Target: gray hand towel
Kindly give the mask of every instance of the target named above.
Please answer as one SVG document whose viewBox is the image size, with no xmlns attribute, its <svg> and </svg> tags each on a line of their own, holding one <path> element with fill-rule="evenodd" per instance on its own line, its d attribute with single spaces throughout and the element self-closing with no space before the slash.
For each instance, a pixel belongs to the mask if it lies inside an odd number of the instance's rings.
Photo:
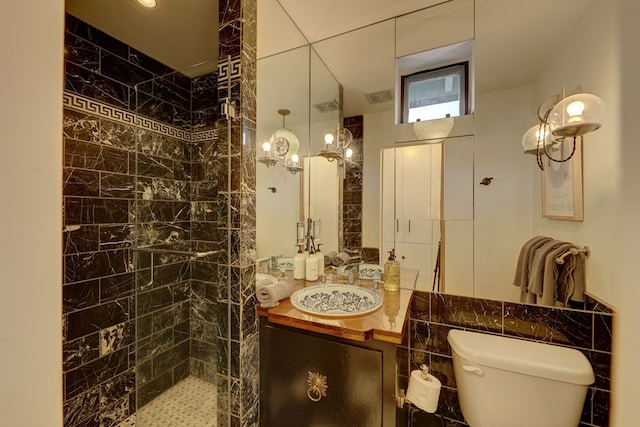
<svg viewBox="0 0 640 427">
<path fill-rule="evenodd" d="M 527 289 L 529 282 L 530 266 L 536 250 L 545 243 L 552 240 L 551 238 L 543 236 L 535 236 L 526 242 L 521 249 L 517 263 L 515 275 L 513 284 L 521 288 L 521 302 L 531 302 L 527 300 L 531 297 Z"/>
<path fill-rule="evenodd" d="M 293 292 L 293 286 L 286 281 L 282 280 L 275 283 L 264 285 L 258 288 L 256 292 L 257 298 L 263 308 L 269 308 L 278 306 L 280 300 L 290 297 Z"/>
<path fill-rule="evenodd" d="M 537 296 L 541 299 L 543 294 L 543 289 L 545 266 L 547 255 L 560 246 L 567 243 L 559 240 L 551 240 L 544 244 L 536 250 L 530 267 L 529 282 L 527 288 L 530 294 Z M 529 302 L 538 302 L 536 297 L 534 300 Z"/>
<path fill-rule="evenodd" d="M 572 277 L 572 272 L 575 264 L 575 260 L 571 259 L 571 255 L 565 258 L 565 263 L 559 264 L 555 261 L 558 257 L 570 249 L 576 247 L 572 244 L 567 242 L 563 242 L 548 252 L 544 261 L 543 275 L 542 282 L 542 286 L 536 290 L 536 294 L 541 298 L 537 302 L 547 306 L 555 306 L 557 301 L 563 303 L 560 305 L 565 305 L 565 302 L 560 295 L 567 286 L 568 277 Z"/>
<path fill-rule="evenodd" d="M 333 257 L 332 261 L 332 265 L 338 267 L 347 264 L 351 261 L 351 257 L 345 252 L 341 252 L 337 254 L 337 255 Z"/>
</svg>

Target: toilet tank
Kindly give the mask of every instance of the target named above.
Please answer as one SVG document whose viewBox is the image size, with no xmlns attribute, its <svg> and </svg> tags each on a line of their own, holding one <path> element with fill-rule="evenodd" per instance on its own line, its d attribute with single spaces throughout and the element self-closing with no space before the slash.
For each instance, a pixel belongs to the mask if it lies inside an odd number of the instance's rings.
<svg viewBox="0 0 640 427">
<path fill-rule="evenodd" d="M 583 354 L 577 350 L 563 347 L 501 336 L 457 330 L 451 330 L 447 337 L 452 350 L 454 370 L 461 410 L 470 427 L 569 427 L 576 427 L 579 423 L 588 386 L 594 382 L 594 375 L 591 365 Z"/>
</svg>

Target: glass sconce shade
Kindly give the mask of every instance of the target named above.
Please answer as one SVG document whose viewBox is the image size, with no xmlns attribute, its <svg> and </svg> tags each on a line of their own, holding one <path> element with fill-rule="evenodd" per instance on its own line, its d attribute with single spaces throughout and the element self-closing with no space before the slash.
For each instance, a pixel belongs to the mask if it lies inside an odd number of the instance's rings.
<svg viewBox="0 0 640 427">
<path fill-rule="evenodd" d="M 548 122 L 551 126 L 553 135 L 561 137 L 576 137 L 600 128 L 604 111 L 604 102 L 598 97 L 591 94 L 582 93 L 567 97 L 561 100 L 554 106 L 549 115 Z"/>
<path fill-rule="evenodd" d="M 538 124 L 526 131 L 522 139 L 522 145 L 526 154 L 535 154 L 544 152 L 544 148 L 545 144 L 549 148 L 552 144 L 550 137 L 550 131 L 549 126 Z"/>
<path fill-rule="evenodd" d="M 284 128 L 279 128 L 273 133 L 269 139 L 269 141 L 276 156 L 283 157 L 285 156 L 290 157 L 298 152 L 299 146 L 299 140 L 295 134 L 290 129 Z"/>
</svg>

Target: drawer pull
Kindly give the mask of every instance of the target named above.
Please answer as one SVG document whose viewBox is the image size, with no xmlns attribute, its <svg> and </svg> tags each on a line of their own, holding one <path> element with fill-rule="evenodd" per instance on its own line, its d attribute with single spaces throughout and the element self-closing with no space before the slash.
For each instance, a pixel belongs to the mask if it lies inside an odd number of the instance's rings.
<svg viewBox="0 0 640 427">
<path fill-rule="evenodd" d="M 316 402 L 320 401 L 322 397 L 327 395 L 326 392 L 328 388 L 327 381 L 327 377 L 323 375 L 309 371 L 307 381 L 308 386 L 307 395 L 310 400 Z"/>
</svg>

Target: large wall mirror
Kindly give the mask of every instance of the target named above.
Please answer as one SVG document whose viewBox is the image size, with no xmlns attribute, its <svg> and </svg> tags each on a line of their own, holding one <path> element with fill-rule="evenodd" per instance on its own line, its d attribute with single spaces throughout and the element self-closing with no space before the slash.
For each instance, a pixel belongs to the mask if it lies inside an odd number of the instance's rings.
<svg viewBox="0 0 640 427">
<path fill-rule="evenodd" d="M 401 189 L 406 198 L 420 189 L 411 173 L 405 168 L 400 179 L 398 163 L 409 151 L 399 154 L 398 148 L 427 145 L 418 135 L 407 137 L 406 126 L 398 125 L 398 62 L 407 69 L 446 65 L 463 57 L 471 62 L 470 93 L 472 115 L 456 119 L 450 138 L 429 147 L 430 159 L 439 159 L 432 165 L 431 184 L 437 175 L 441 178 L 440 209 L 426 224 L 430 238 L 425 247 L 405 246 L 407 257 L 420 253 L 426 274 L 420 289 L 431 290 L 440 240 L 443 247 L 441 258 L 442 289 L 449 293 L 512 301 L 519 300 L 518 289 L 511 285 L 520 247 L 533 233 L 536 212 L 536 172 L 534 159 L 522 153 L 521 142 L 523 132 L 535 123 L 536 106 L 552 94 L 539 89 L 541 78 L 558 92 L 575 82 L 558 80 L 551 83 L 549 76 L 560 40 L 569 38 L 589 5 L 590 0 L 571 0 L 559 6 L 550 0 L 540 3 L 502 0 L 454 0 L 313 42 L 309 56 L 316 55 L 343 88 L 343 117 L 363 116 L 363 178 L 362 246 L 381 249 L 381 263 L 388 246 L 383 231 L 384 211 L 391 201 L 398 210 L 399 188 L 384 189 L 384 149 L 393 149 L 394 178 L 408 183 Z M 323 139 L 313 131 L 314 101 L 308 104 L 309 123 L 309 154 L 316 152 Z M 281 218 L 288 209 L 304 216 L 299 200 L 292 196 L 269 222 Z M 271 247 L 267 253 L 259 250 L 258 256 L 293 255 L 291 243 L 287 246 Z M 294 218 L 281 228 L 295 239 Z M 558 30 L 552 32 L 540 30 L 540 21 Z M 262 248 L 262 226 L 258 224 L 258 247 Z M 260 181 L 263 171 L 258 174 L 258 192 L 267 187 Z M 478 184 L 484 177 L 492 177 L 491 185 Z M 292 92 L 284 89 L 277 95 L 282 99 Z M 309 79 L 309 94 L 314 92 L 314 79 Z M 262 84 L 267 84 L 259 78 L 259 103 Z M 398 236 L 391 240 L 398 250 Z M 301 183 L 288 175 L 288 182 Z"/>
</svg>

